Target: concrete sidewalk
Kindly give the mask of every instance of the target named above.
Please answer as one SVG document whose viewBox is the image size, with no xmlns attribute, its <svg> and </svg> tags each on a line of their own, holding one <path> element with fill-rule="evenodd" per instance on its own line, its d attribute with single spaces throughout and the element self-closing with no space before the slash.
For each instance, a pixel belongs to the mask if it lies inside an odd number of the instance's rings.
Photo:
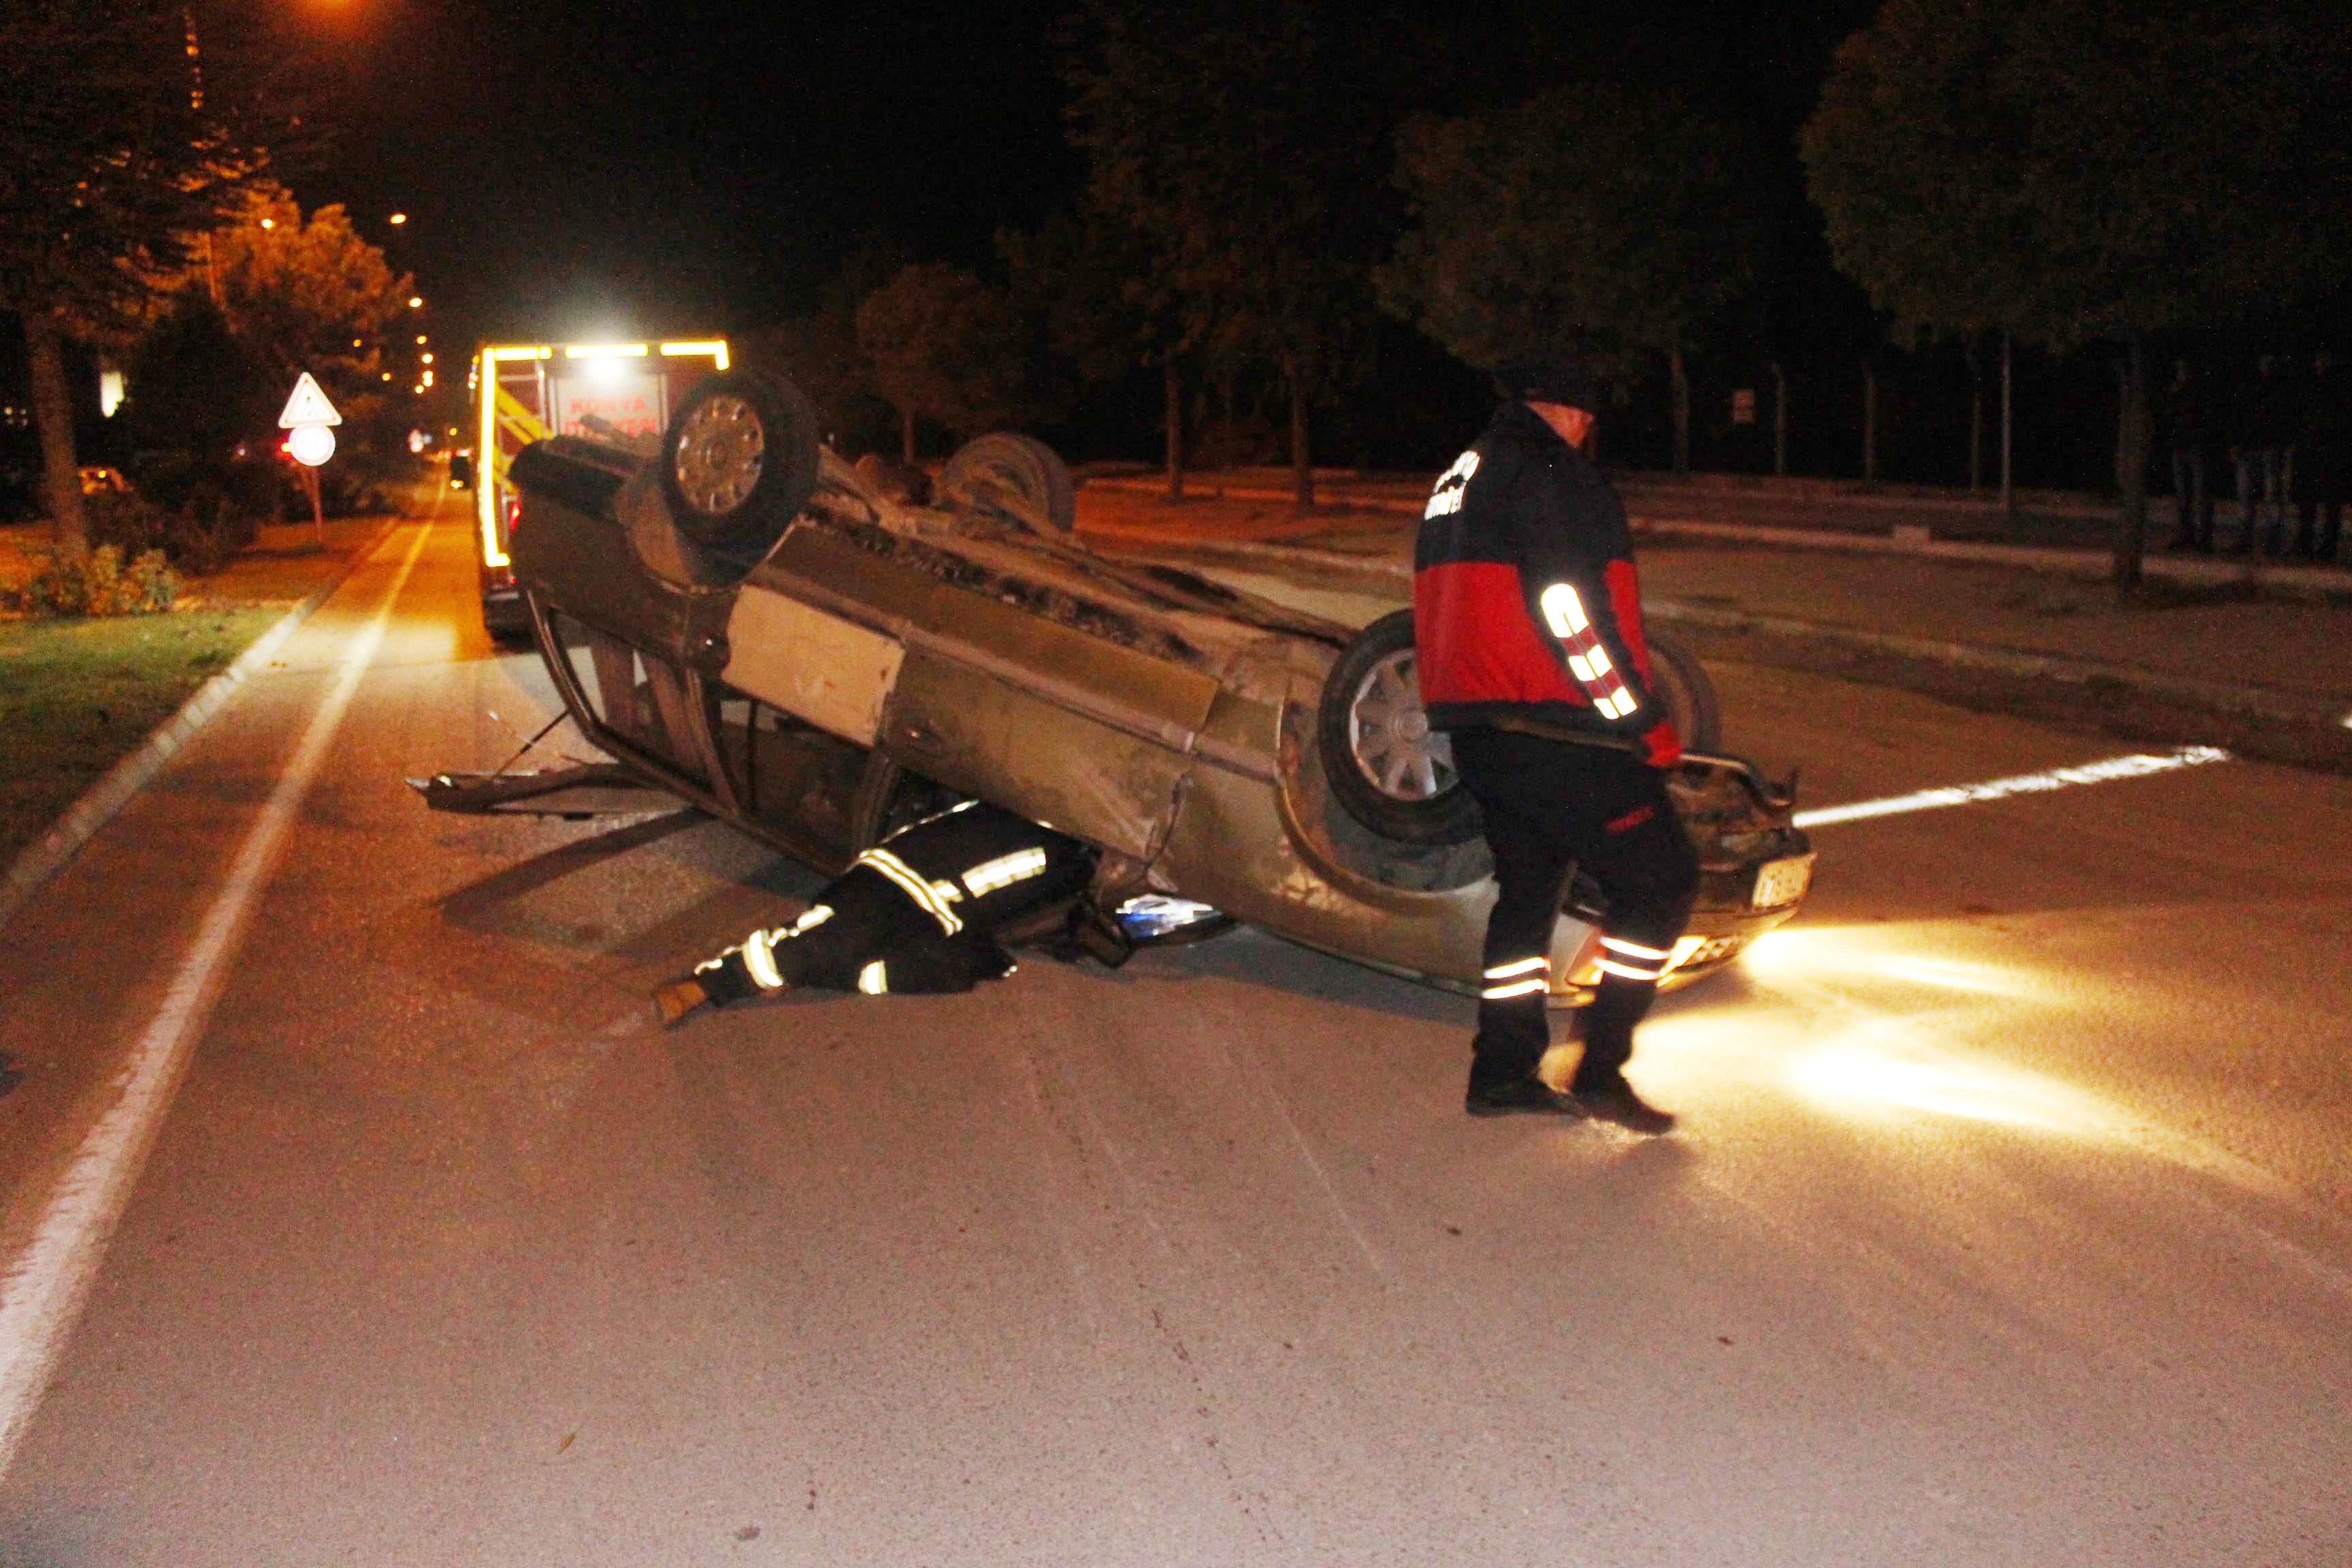
<svg viewBox="0 0 2352 1568">
<path fill-rule="evenodd" d="M 2013 567 L 2059 576 L 2105 582 L 2113 567 L 2110 540 L 2118 521 L 2115 502 L 2069 492 L 2020 491 L 2014 512 L 1962 490 L 1735 475 L 1636 474 L 1619 476 L 1619 488 L 1636 533 L 1842 552 L 1900 555 Z M 1286 538 L 1339 549 L 1370 548 L 1419 517 L 1429 487 L 1427 478 L 1336 470 L 1318 476 L 1318 511 L 1303 519 L 1294 509 L 1286 472 L 1253 468 L 1193 476 L 1185 503 L 1157 502 L 1164 520 L 1153 527 L 1223 537 Z M 2271 560 L 2256 555 L 2174 553 L 2163 548 L 2174 532 L 2169 498 L 2151 497 L 2145 573 L 2150 580 L 2193 589 L 2237 589 L 2285 597 L 2352 599 L 2352 545 L 2339 547 L 2339 563 Z M 1150 475 L 1110 474 L 1089 478 L 1085 488 L 1102 496 L 1159 498 L 1165 481 Z M 2217 526 L 2225 540 L 2235 541 L 2234 509 L 2225 506 Z"/>
<path fill-rule="evenodd" d="M 1712 522 L 1699 528 L 1637 524 L 1645 599 L 1655 621 L 1714 635 L 1715 652 L 1820 666 L 1819 658 L 1781 658 L 1796 644 L 1833 647 L 1863 663 L 1929 664 L 2028 686 L 2120 689 L 2185 713 L 2234 716 L 2233 734 L 2272 724 L 2303 731 L 2289 761 L 2352 747 L 2352 601 L 2324 595 L 2261 593 L 2251 583 L 2154 571 L 2141 601 L 2124 606 L 2106 584 L 2104 552 L 1979 546 L 1979 551 L 1822 547 L 1829 531 Z M 1173 506 L 1097 479 L 1081 491 L 1080 529 L 1111 552 L 1179 557 L 1301 578 L 1326 592 L 1406 602 L 1414 519 L 1381 507 L 1305 520 L 1281 504 L 1239 494 Z M 2287 569 L 2352 584 L 2352 575 L 2330 567 Z M 2210 561 L 2150 558 L 2155 565 L 2213 569 Z"/>
</svg>

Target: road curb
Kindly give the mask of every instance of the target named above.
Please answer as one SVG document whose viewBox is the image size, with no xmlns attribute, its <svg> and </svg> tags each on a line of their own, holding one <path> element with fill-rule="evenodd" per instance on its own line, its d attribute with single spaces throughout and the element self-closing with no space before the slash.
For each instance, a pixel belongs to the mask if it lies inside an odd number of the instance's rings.
<svg viewBox="0 0 2352 1568">
<path fill-rule="evenodd" d="M 2031 652 L 2004 647 L 1913 637 L 1829 623 L 1688 605 L 1669 599 L 1646 598 L 1644 610 L 1660 622 L 1834 643 L 1960 668 L 2080 685 L 2105 682 L 2120 685 L 2168 701 L 2293 723 L 2336 726 L 2352 700 L 2179 677 L 2117 661 Z M 1106 535 L 1104 540 L 1164 556 L 1227 561 L 1238 564 L 1277 563 L 1380 580 L 1409 594 L 1412 575 L 1409 566 L 1390 559 L 1255 542 L 1152 542 L 1135 535 Z"/>
<path fill-rule="evenodd" d="M 17 855 L 0 880 L 0 924 L 1 928 L 100 830 L 117 816 L 250 677 L 279 649 L 299 627 L 406 519 L 396 519 L 367 540 L 330 579 L 269 626 L 228 666 L 205 681 L 182 705 L 85 791 L 43 837 Z"/>
<path fill-rule="evenodd" d="M 2341 704 L 2326 698 L 2168 675 L 2117 661 L 2035 653 L 2001 647 L 1919 638 L 1780 616 L 1717 610 L 1654 599 L 1644 602 L 1646 613 L 1661 622 L 1734 632 L 1747 632 L 1828 642 L 1965 668 L 2078 685 L 2110 683 L 2177 703 L 2293 723 L 2336 724 Z"/>
</svg>

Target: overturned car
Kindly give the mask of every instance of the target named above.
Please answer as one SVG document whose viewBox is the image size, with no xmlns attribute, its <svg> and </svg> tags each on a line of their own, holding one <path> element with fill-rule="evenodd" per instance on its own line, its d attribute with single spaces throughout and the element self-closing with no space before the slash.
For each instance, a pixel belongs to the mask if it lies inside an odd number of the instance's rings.
<svg viewBox="0 0 2352 1568">
<path fill-rule="evenodd" d="M 1476 813 L 1419 709 L 1409 610 L 1349 625 L 1199 568 L 1107 558 L 1073 536 L 1073 481 L 1053 452 L 1025 436 L 983 436 L 956 453 L 933 485 L 848 464 L 817 442 L 809 406 L 782 378 L 737 370 L 702 381 L 676 409 L 656 451 L 562 436 L 526 447 L 511 468 L 522 501 L 512 552 L 538 647 L 572 720 L 626 770 L 829 874 L 897 826 L 961 796 L 978 797 L 1083 841 L 1100 852 L 1090 898 L 1142 932 L 1198 927 L 1167 911 L 1199 907 L 1389 973 L 1475 994 L 1492 880 Z M 1701 978 L 1795 911 L 1809 886 L 1813 855 L 1790 817 L 1792 801 L 1742 761 L 1715 756 L 1714 698 L 1695 661 L 1658 638 L 1662 689 L 1691 749 L 1671 785 L 1704 868 L 1699 900 L 1665 984 Z M 1598 978 L 1595 890 L 1572 883 L 1555 937 L 1553 1001 L 1582 1002 Z"/>
</svg>

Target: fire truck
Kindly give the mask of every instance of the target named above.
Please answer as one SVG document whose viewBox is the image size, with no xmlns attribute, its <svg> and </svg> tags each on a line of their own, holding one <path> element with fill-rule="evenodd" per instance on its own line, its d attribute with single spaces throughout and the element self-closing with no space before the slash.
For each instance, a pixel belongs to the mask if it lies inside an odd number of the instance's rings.
<svg viewBox="0 0 2352 1568">
<path fill-rule="evenodd" d="M 556 435 L 583 436 L 653 455 L 673 402 L 702 377 L 730 366 L 728 344 L 720 339 L 689 341 L 574 344 L 492 344 L 480 349 L 472 373 L 477 442 L 473 478 L 477 504 L 476 537 L 484 625 L 495 636 L 519 636 L 528 632 L 528 616 L 511 569 L 508 548 L 521 503 L 508 477 L 512 459 L 528 444 Z"/>
</svg>

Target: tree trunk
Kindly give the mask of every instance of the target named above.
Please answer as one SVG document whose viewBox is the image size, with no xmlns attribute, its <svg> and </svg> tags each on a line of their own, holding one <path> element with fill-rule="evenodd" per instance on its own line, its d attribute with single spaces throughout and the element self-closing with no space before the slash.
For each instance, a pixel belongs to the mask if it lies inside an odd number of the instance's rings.
<svg viewBox="0 0 2352 1568">
<path fill-rule="evenodd" d="M 2115 545 L 2113 577 L 2119 595 L 2129 597 L 2141 583 L 2146 540 L 2147 458 L 2150 442 L 2150 413 L 2147 339 L 2137 331 L 2127 335 L 2126 352 L 2119 369 L 2120 389 L 2116 470 L 2122 503 L 2120 523 Z"/>
<path fill-rule="evenodd" d="M 1787 447 L 1788 430 L 1787 382 L 1783 366 L 1777 360 L 1771 365 L 1775 391 L 1774 405 L 1774 468 L 1775 477 L 1785 477 L 1787 470 Z"/>
<path fill-rule="evenodd" d="M 1685 359 L 1680 347 L 1676 346 L 1668 353 L 1672 392 L 1672 414 L 1674 432 L 1674 471 L 1678 475 L 1688 473 L 1690 464 L 1690 395 Z"/>
<path fill-rule="evenodd" d="M 1286 378 L 1288 384 L 1290 420 L 1290 445 L 1297 508 L 1302 511 L 1313 510 L 1316 501 L 1308 426 L 1307 392 L 1295 361 L 1286 363 Z"/>
<path fill-rule="evenodd" d="M 1972 497 L 1981 491 L 1984 424 L 1984 376 L 1979 351 L 1981 340 L 1972 335 L 1968 346 L 1968 363 L 1970 379 L 1969 488 Z"/>
<path fill-rule="evenodd" d="M 915 415 L 909 410 L 901 410 L 902 437 L 902 461 L 910 468 L 916 464 L 917 458 Z"/>
<path fill-rule="evenodd" d="M 2004 513 L 2013 514 L 2014 507 L 2012 479 L 2013 438 L 2013 342 L 2010 331 L 2004 327 L 2002 334 L 2000 435 L 2000 505 Z"/>
<path fill-rule="evenodd" d="M 1878 401 L 1878 387 L 1874 365 L 1865 360 L 1864 367 L 1864 422 L 1863 478 L 1865 485 L 1874 485 L 1876 478 L 1876 433 Z"/>
<path fill-rule="evenodd" d="M 1182 387 L 1180 369 L 1173 353 L 1163 353 L 1163 376 L 1167 498 L 1171 500 L 1181 500 L 1183 495 L 1184 463 L 1182 416 Z"/>
<path fill-rule="evenodd" d="M 31 401 L 43 460 L 42 498 L 51 521 L 52 542 L 76 554 L 87 551 L 88 539 L 76 451 L 72 400 L 64 361 L 62 334 L 56 320 L 35 307 L 26 309 L 21 318 L 27 352 Z"/>
</svg>

